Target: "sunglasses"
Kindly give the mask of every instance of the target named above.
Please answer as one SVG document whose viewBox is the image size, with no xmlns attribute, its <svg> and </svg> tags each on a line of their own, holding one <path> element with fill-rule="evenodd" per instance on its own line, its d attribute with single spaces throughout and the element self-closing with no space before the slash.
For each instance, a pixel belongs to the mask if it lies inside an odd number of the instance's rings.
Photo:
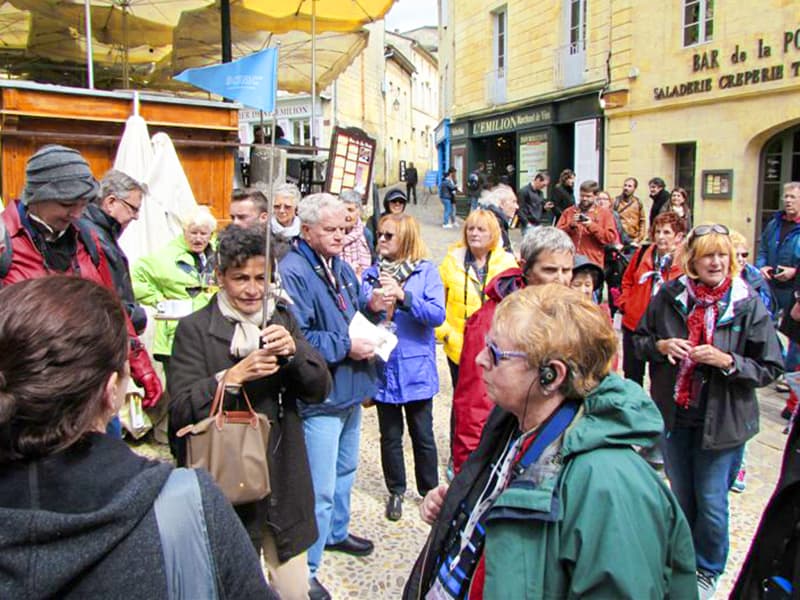
<svg viewBox="0 0 800 600">
<path fill-rule="evenodd" d="M 377 234 L 377 237 L 380 241 L 380 239 L 384 239 L 387 241 L 391 241 L 395 235 L 394 233 L 386 232 L 380 232 L 380 230 Z"/>
<path fill-rule="evenodd" d="M 527 354 L 525 352 L 517 351 L 502 351 L 491 341 L 487 337 L 485 340 L 486 348 L 489 354 L 493 367 L 498 367 L 500 360 L 507 360 L 513 358 L 527 358 Z"/>
<path fill-rule="evenodd" d="M 694 239 L 713 233 L 729 236 L 730 232 L 729 230 L 725 225 L 717 224 L 710 224 L 708 225 L 700 225 L 694 228 L 690 233 L 687 239 L 688 245 L 691 245 Z"/>
<path fill-rule="evenodd" d="M 275 211 L 286 211 L 290 210 L 295 207 L 294 206 L 290 204 L 276 204 L 272 206 Z"/>
<path fill-rule="evenodd" d="M 745 259 L 749 257 L 749 252 L 747 251 L 743 252 L 737 252 L 736 254 L 737 258 L 745 258 Z"/>
</svg>

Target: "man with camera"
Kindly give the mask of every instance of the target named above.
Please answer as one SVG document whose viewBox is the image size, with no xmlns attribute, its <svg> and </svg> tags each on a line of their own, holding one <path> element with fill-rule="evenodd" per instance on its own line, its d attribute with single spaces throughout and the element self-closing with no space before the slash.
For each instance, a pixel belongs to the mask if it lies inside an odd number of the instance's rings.
<svg viewBox="0 0 800 600">
<path fill-rule="evenodd" d="M 572 240 L 576 249 L 576 254 L 582 254 L 592 262 L 604 268 L 605 250 L 606 245 L 619 243 L 618 236 L 613 215 L 609 209 L 598 206 L 596 202 L 599 186 L 597 182 L 589 180 L 583 182 L 580 186 L 580 197 L 578 205 L 569 207 L 562 212 L 556 226 L 565 232 Z"/>
</svg>

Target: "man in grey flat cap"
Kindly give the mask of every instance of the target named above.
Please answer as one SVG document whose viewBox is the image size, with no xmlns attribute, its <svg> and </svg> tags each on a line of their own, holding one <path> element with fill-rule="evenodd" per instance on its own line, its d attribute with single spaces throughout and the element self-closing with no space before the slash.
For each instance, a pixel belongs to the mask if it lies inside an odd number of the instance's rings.
<svg viewBox="0 0 800 600">
<path fill-rule="evenodd" d="M 79 218 L 91 199 L 97 196 L 100 188 L 85 159 L 74 149 L 58 145 L 48 145 L 39 149 L 27 160 L 25 184 L 21 199 L 10 204 L 0 216 L 5 227 L 3 249 L 0 253 L 0 286 L 11 285 L 20 281 L 56 274 L 74 275 L 91 280 L 112 290 L 116 290 L 106 258 L 96 235 L 79 223 Z M 129 318 L 128 331 L 130 339 L 129 361 L 133 380 L 144 389 L 144 406 L 148 407 L 156 404 L 162 393 L 162 387 L 145 350 L 138 338 Z"/>
</svg>

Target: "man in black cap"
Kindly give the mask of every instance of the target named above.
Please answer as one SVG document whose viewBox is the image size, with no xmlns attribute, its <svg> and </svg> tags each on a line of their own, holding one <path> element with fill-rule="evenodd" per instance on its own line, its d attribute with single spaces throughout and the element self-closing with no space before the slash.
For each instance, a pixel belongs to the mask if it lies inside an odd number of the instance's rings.
<svg viewBox="0 0 800 600">
<path fill-rule="evenodd" d="M 58 145 L 48 145 L 39 149 L 27 162 L 25 185 L 21 200 L 16 200 L 1 215 L 5 228 L 5 248 L 0 255 L 0 285 L 5 286 L 29 279 L 56 274 L 76 275 L 115 290 L 113 279 L 97 236 L 79 222 L 82 213 L 99 192 L 99 186 L 84 158 L 76 150 Z M 129 360 L 132 377 L 137 384 L 144 388 L 144 407 L 150 407 L 156 404 L 162 393 L 161 383 L 144 348 L 136 335 L 133 325 L 128 318 L 130 342 Z"/>
</svg>

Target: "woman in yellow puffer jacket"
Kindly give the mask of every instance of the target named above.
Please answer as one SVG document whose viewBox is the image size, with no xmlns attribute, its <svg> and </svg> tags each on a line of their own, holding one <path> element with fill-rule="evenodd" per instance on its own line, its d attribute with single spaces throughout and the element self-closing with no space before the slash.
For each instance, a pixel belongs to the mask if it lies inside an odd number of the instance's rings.
<svg viewBox="0 0 800 600">
<path fill-rule="evenodd" d="M 468 317 L 482 306 L 485 299 L 484 290 L 487 284 L 498 274 L 517 265 L 516 257 L 502 248 L 500 229 L 495 215 L 487 210 L 479 209 L 471 212 L 465 221 L 462 232 L 462 239 L 448 249 L 448 253 L 439 268 L 445 291 L 446 313 L 446 320 L 436 331 L 437 340 L 443 342 L 454 390 L 458 377 L 458 367 L 462 346 L 465 323 Z"/>
</svg>

